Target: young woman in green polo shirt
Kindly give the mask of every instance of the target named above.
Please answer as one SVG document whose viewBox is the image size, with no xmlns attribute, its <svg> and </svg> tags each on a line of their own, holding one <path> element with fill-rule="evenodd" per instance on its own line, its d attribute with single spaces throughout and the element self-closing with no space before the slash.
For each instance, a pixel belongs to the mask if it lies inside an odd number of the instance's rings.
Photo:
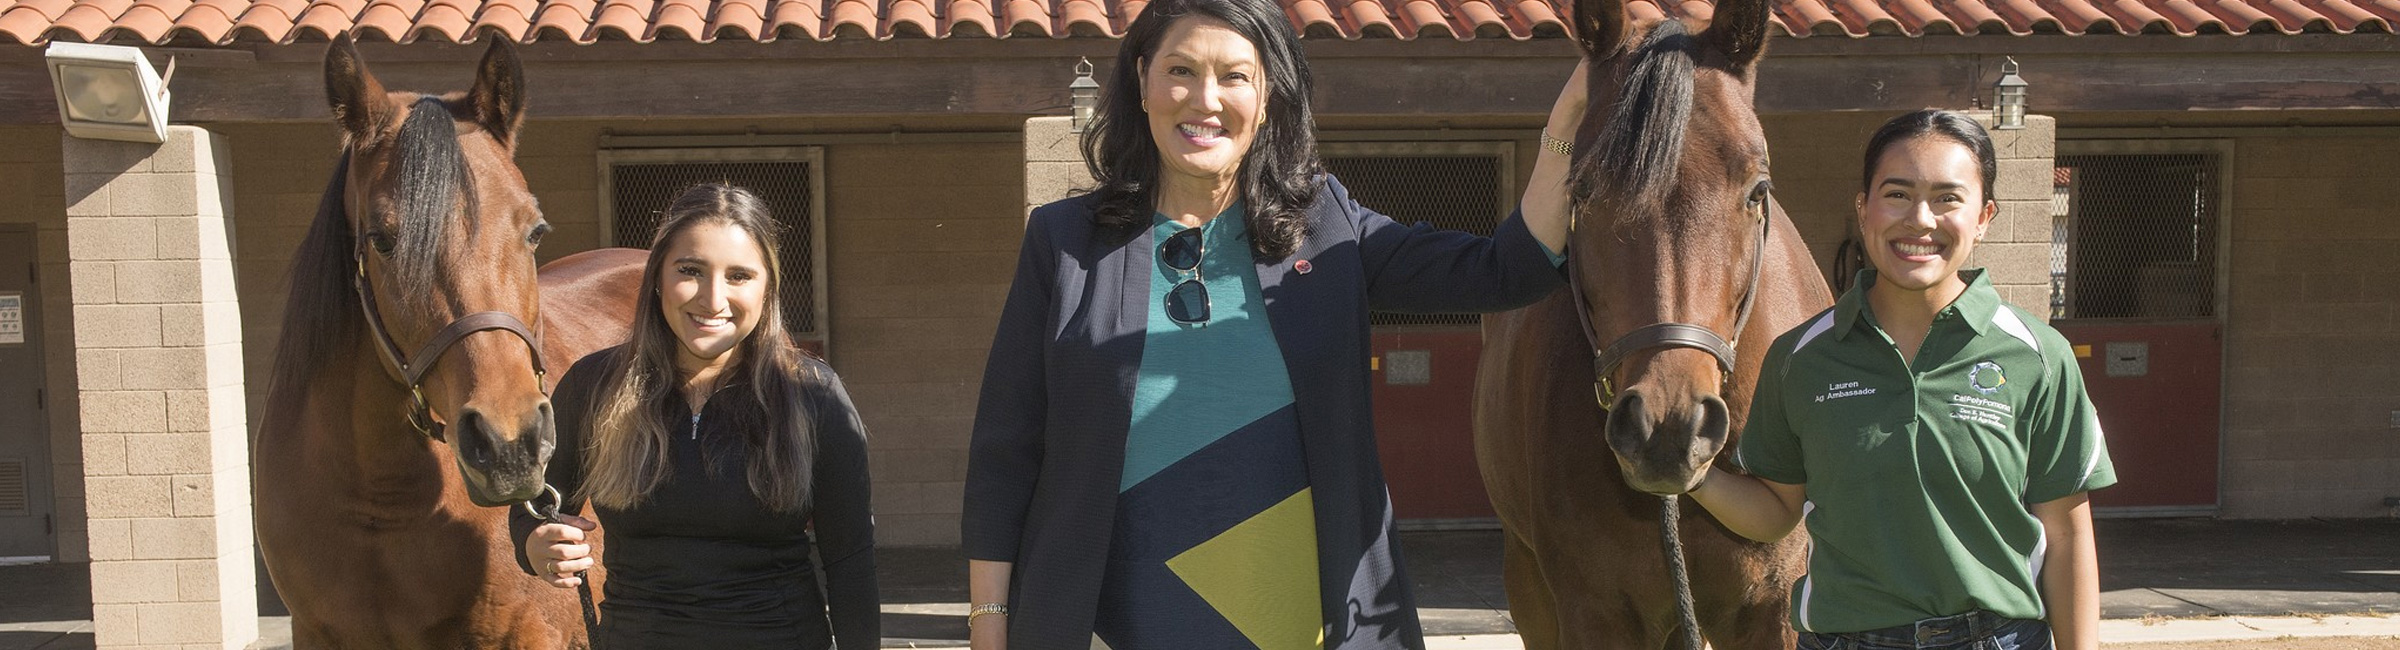
<svg viewBox="0 0 2400 650">
<path fill-rule="evenodd" d="M 1769 353 L 1736 456 L 1747 475 L 1716 469 L 1690 494 L 1735 532 L 1760 541 L 1782 538 L 1805 518 L 1812 542 L 1809 574 L 1792 587 L 1792 618 L 1804 649 L 1838 650 L 1900 648 L 1999 650 L 2096 649 L 2097 567 L 2086 492 L 2115 483 L 2099 425 L 2068 342 L 2041 320 L 2008 304 L 1993 291 L 1983 270 L 1962 268 L 1997 212 L 1990 192 L 1996 173 L 1992 143 L 1982 126 L 1958 113 L 1926 110 L 1893 119 L 1872 137 L 1866 151 L 1864 188 L 1857 201 L 1859 234 L 1872 264 L 1835 306 L 1775 340 Z"/>
</svg>

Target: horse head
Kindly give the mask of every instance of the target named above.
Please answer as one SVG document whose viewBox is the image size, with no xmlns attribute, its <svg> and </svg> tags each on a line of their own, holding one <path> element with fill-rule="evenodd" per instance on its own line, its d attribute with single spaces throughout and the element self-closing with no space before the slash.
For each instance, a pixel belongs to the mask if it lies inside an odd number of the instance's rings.
<svg viewBox="0 0 2400 650">
<path fill-rule="evenodd" d="M 1624 0 L 1578 0 L 1575 10 L 1576 30 L 1590 69 L 1590 112 L 1576 134 L 1571 278 L 1596 361 L 1598 407 L 1605 409 L 1606 439 L 1630 487 L 1655 494 L 1680 494 L 1695 486 L 1738 431 L 1736 406 L 1746 406 L 1747 384 L 1736 389 L 1736 341 L 1764 347 L 1768 335 L 1744 337 L 1772 212 L 1767 141 L 1752 106 L 1755 72 L 1763 51 L 1771 0 L 1717 0 L 1712 22 L 1695 32 L 1673 17 L 1637 23 L 1627 16 Z"/>
<path fill-rule="evenodd" d="M 513 45 L 504 38 L 492 38 L 470 91 L 438 96 L 389 91 L 371 74 L 347 33 L 336 37 L 325 58 L 325 80 L 329 103 L 346 141 L 338 208 L 346 214 L 361 306 L 313 305 L 293 308 L 362 309 L 381 363 L 409 396 L 408 418 L 418 430 L 450 446 L 471 500 L 489 507 L 532 498 L 539 490 L 556 437 L 536 331 L 526 324 L 540 322 L 535 250 L 549 228 L 512 157 L 523 116 L 523 72 Z"/>
</svg>

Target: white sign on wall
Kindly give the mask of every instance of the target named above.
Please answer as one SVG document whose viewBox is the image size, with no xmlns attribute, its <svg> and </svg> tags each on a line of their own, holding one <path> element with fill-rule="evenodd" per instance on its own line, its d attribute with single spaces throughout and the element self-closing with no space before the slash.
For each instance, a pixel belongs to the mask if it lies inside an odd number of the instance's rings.
<svg viewBox="0 0 2400 650">
<path fill-rule="evenodd" d="M 21 292 L 0 292 L 0 344 L 24 344 L 24 313 L 23 296 Z"/>
</svg>

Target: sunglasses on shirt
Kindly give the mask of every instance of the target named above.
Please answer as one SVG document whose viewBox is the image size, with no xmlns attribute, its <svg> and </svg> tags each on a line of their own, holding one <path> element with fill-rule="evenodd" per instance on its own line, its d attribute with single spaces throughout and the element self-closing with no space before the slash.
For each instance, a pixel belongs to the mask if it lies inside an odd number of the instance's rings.
<svg viewBox="0 0 2400 650">
<path fill-rule="evenodd" d="M 1187 228 L 1169 237 L 1159 246 L 1159 259 L 1173 270 L 1192 275 L 1174 286 L 1165 297 L 1165 310 L 1170 319 L 1181 324 L 1201 324 L 1209 320 L 1211 313 L 1208 291 L 1199 274 L 1200 263 L 1205 254 L 1205 243 L 1201 236 L 1202 228 Z"/>
</svg>

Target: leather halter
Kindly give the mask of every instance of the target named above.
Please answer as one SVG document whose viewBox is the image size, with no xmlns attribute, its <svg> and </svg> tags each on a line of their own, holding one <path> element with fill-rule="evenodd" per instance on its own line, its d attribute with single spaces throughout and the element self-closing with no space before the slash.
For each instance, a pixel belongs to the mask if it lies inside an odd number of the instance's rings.
<svg viewBox="0 0 2400 650">
<path fill-rule="evenodd" d="M 469 314 L 448 323 L 433 334 L 413 355 L 402 356 L 400 346 L 390 334 L 380 314 L 372 283 L 366 274 L 366 251 L 370 243 L 363 234 L 353 244 L 355 267 L 352 282 L 377 351 L 384 361 L 388 375 L 409 390 L 413 402 L 406 417 L 412 427 L 437 442 L 447 442 L 444 431 L 446 425 L 435 417 L 422 391 L 423 379 L 446 351 L 470 334 L 491 330 L 509 331 L 528 345 L 537 384 L 547 396 L 546 368 L 538 336 L 516 316 L 503 311 L 482 311 Z"/>
<path fill-rule="evenodd" d="M 1601 411 L 1611 410 L 1615 396 L 1612 377 L 1617 368 L 1634 353 L 1659 348 L 1688 348 L 1712 354 L 1723 374 L 1723 382 L 1730 383 L 1734 372 L 1738 339 L 1753 311 L 1762 277 L 1763 264 L 1772 224 L 1771 197 L 1762 202 L 1756 249 L 1751 261 L 1748 284 L 1739 305 L 1731 337 L 1722 336 L 1705 326 L 1674 322 L 1659 322 L 1637 328 L 1619 337 L 1604 347 L 1592 322 L 1588 300 L 1581 288 L 1580 265 L 1570 265 L 1569 278 L 1580 326 L 1594 358 L 1596 400 Z"/>
</svg>

